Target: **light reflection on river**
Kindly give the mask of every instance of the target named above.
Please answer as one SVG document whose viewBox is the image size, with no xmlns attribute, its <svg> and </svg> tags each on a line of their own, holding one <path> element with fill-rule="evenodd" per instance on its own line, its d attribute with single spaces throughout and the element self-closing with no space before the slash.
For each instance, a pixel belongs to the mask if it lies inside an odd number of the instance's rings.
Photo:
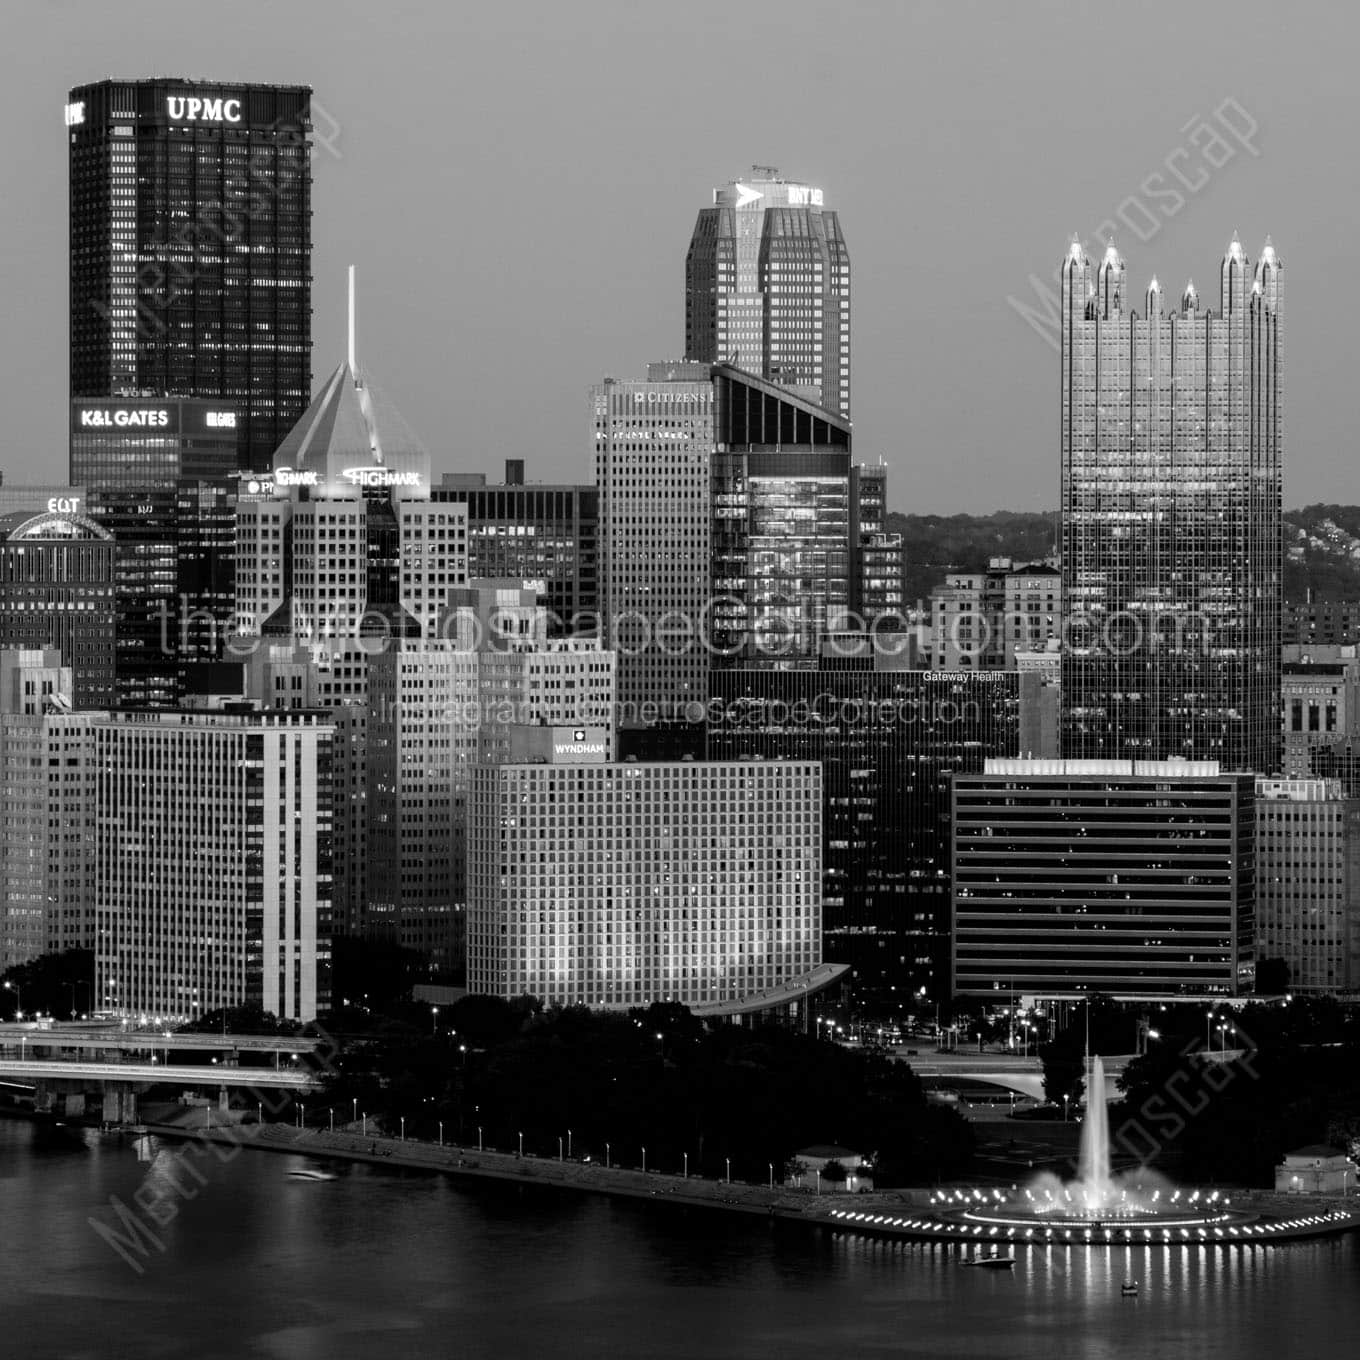
<svg viewBox="0 0 1360 1360">
<path fill-rule="evenodd" d="M 148 1139 L 140 1161 L 133 1140 L 87 1138 L 88 1147 L 38 1148 L 30 1125 L 0 1120 L 0 1334 L 5 1354 L 16 1357 L 277 1357 L 281 1360 L 333 1360 L 349 1356 L 566 1357 L 937 1356 L 1088 1357 L 1192 1354 L 1198 1359 L 1329 1355 L 1360 1333 L 1360 1254 L 1355 1237 L 1258 1249 L 1020 1248 L 1015 1273 L 962 1269 L 950 1247 L 897 1245 L 734 1216 L 510 1186 L 458 1187 L 439 1177 L 339 1165 L 335 1182 L 295 1181 L 285 1174 L 303 1159 L 245 1151 L 225 1165 L 210 1156 L 195 1161 L 207 1181 L 158 1234 L 165 1250 L 150 1248 L 138 1275 L 89 1224 L 92 1215 L 113 1225 L 112 1195 L 132 1207 L 137 1190 L 173 1174 L 177 1145 Z M 1120 1284 L 1139 1280 L 1139 1298 L 1121 1298 Z"/>
</svg>

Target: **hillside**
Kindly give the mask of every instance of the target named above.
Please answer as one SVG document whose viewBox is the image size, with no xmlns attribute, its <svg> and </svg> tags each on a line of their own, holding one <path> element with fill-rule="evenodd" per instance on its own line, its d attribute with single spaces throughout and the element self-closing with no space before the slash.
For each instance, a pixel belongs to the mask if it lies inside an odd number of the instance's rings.
<svg viewBox="0 0 1360 1360">
<path fill-rule="evenodd" d="M 985 568 L 990 558 L 1006 556 L 1019 561 L 1038 560 L 1053 552 L 1056 536 L 1057 512 L 1040 513 L 999 511 L 982 517 L 963 514 L 947 516 L 889 514 L 887 528 L 903 535 L 905 546 L 905 597 L 909 605 L 926 598 L 950 571 L 977 571 Z M 1302 599 L 1310 587 L 1318 599 L 1360 599 L 1360 506 L 1317 504 L 1285 512 L 1285 550 L 1284 593 L 1287 600 Z"/>
</svg>

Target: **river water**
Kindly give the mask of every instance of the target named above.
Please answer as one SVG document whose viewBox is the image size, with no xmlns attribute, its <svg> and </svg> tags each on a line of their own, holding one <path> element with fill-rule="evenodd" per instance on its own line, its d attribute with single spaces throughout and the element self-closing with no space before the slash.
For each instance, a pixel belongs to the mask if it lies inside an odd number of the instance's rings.
<svg viewBox="0 0 1360 1360">
<path fill-rule="evenodd" d="M 466 1188 L 436 1176 L 337 1164 L 339 1179 L 312 1183 L 287 1178 L 305 1159 L 240 1149 L 229 1163 L 205 1154 L 192 1161 L 205 1185 L 185 1173 L 177 1143 L 96 1137 L 66 1148 L 39 1144 L 28 1124 L 0 1119 L 0 1354 L 34 1360 L 50 1357 L 336 1360 L 348 1357 L 769 1357 L 1180 1356 L 1245 1360 L 1344 1353 L 1360 1333 L 1360 1243 L 1353 1237 L 1250 1250 L 1020 1248 L 1014 1273 L 962 1269 L 949 1247 L 889 1244 L 739 1216 L 501 1184 Z M 157 1240 L 119 1251 L 90 1225 L 92 1217 L 116 1229 L 113 1198 L 136 1210 L 138 1193 L 166 1222 L 140 1215 Z M 1125 1278 L 1139 1280 L 1140 1297 L 1120 1297 Z"/>
</svg>

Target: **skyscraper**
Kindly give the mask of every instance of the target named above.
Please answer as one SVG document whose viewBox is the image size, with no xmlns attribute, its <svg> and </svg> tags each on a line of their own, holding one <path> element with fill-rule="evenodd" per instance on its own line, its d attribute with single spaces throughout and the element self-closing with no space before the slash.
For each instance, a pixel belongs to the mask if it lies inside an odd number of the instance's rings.
<svg viewBox="0 0 1360 1360">
<path fill-rule="evenodd" d="M 1254 270 L 1235 236 L 1221 265 L 1220 312 L 1202 311 L 1193 283 L 1186 286 L 1178 312 L 1167 312 L 1155 277 L 1147 290 L 1142 317 L 1132 310 L 1123 261 L 1112 243 L 1096 268 L 1075 241 L 1062 267 L 1061 410 L 1062 571 L 1067 624 L 1062 666 L 1065 754 L 1079 758 L 1163 759 L 1177 756 L 1217 760 L 1226 769 L 1272 773 L 1278 766 L 1279 737 L 1281 546 L 1281 262 L 1268 239 Z"/>
<path fill-rule="evenodd" d="M 72 398 L 138 396 L 207 398 L 240 413 L 240 466 L 267 470 L 273 452 L 304 411 L 311 392 L 309 86 L 210 83 L 160 77 L 132 81 L 105 80 L 71 90 L 66 108 L 70 177 L 70 387 Z"/>
<path fill-rule="evenodd" d="M 712 207 L 700 210 L 686 259 L 686 357 L 708 363 L 728 363 L 760 376 L 801 389 L 808 399 L 848 419 L 850 412 L 850 261 L 837 213 L 825 209 L 823 189 L 783 179 L 775 167 L 753 166 L 750 176 L 714 190 Z"/>
</svg>

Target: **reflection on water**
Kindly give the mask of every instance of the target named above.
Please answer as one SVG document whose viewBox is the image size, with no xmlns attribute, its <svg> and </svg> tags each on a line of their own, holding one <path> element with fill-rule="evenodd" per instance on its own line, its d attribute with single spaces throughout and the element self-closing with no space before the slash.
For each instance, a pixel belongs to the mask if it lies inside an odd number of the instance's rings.
<svg viewBox="0 0 1360 1360">
<path fill-rule="evenodd" d="M 465 1190 L 434 1176 L 352 1166 L 330 1183 L 289 1179 L 303 1159 L 246 1151 L 228 1162 L 198 1158 L 201 1181 L 185 1177 L 180 1144 L 87 1135 L 85 1147 L 36 1147 L 30 1125 L 0 1121 L 0 1227 L 10 1260 L 0 1277 L 0 1334 L 14 1356 L 262 1357 L 319 1360 L 368 1355 L 539 1357 L 933 1356 L 1090 1357 L 1193 1353 L 1197 1360 L 1325 1354 L 1360 1327 L 1360 1252 L 1351 1238 L 1276 1247 L 1213 1249 L 1015 1247 L 1015 1271 L 964 1270 L 957 1247 L 899 1244 L 741 1217 L 501 1185 Z M 120 1202 L 173 1204 L 137 1274 L 89 1224 Z M 1126 1280 L 1139 1282 L 1138 1298 L 1120 1296 Z"/>
</svg>

